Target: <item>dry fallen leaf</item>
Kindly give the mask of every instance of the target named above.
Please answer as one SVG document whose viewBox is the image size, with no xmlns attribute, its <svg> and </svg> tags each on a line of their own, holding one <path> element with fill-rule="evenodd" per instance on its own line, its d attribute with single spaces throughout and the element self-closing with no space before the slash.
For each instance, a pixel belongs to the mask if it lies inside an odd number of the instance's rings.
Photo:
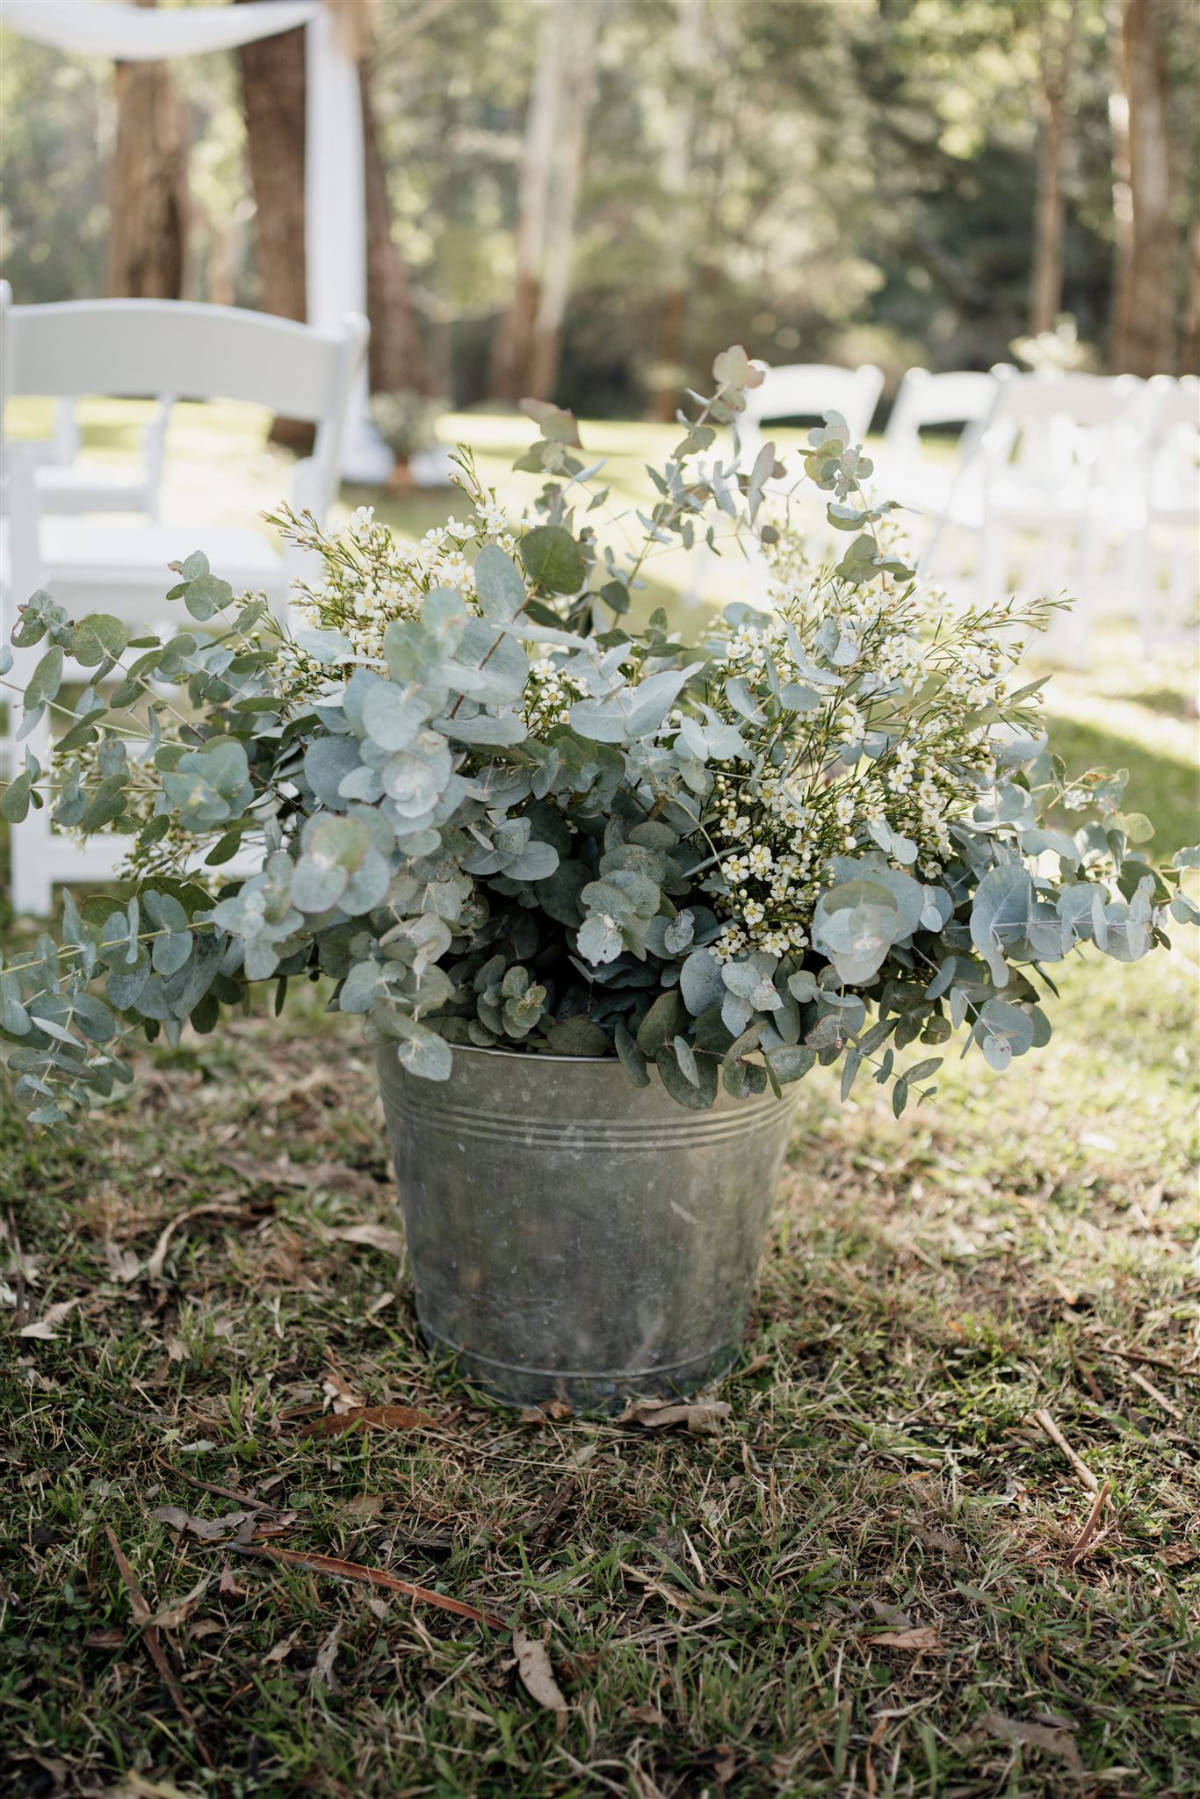
<svg viewBox="0 0 1200 1799">
<path fill-rule="evenodd" d="M 732 1407 L 728 1402 L 713 1400 L 699 1400 L 679 1402 L 667 1400 L 646 1400 L 629 1403 L 620 1416 L 617 1422 L 635 1422 L 650 1430 L 661 1429 L 681 1424 L 694 1434 L 719 1434 L 725 1419 L 731 1415 Z"/>
<path fill-rule="evenodd" d="M 309 1422 L 300 1433 L 304 1436 L 340 1434 L 355 1428 L 374 1430 L 404 1430 L 435 1426 L 437 1421 L 429 1414 L 406 1406 L 385 1404 L 373 1406 L 355 1405 L 341 1407 L 335 1399 L 335 1410 Z"/>
<path fill-rule="evenodd" d="M 887 1647 L 915 1653 L 945 1653 L 937 1628 L 926 1626 L 871 1635 L 864 1639 L 869 1647 Z"/>
<path fill-rule="evenodd" d="M 63 1321 L 81 1302 L 81 1298 L 76 1298 L 51 1305 L 41 1319 L 30 1323 L 21 1328 L 17 1334 L 23 1339 L 54 1340 L 58 1334 L 54 1327 Z"/>
<path fill-rule="evenodd" d="M 262 1658 L 265 1664 L 274 1664 L 283 1662 L 290 1653 L 296 1642 L 296 1635 L 293 1633 L 274 1645 Z"/>
<path fill-rule="evenodd" d="M 246 1596 L 246 1589 L 238 1584 L 231 1567 L 227 1564 L 222 1570 L 218 1582 L 218 1592 L 222 1595 L 241 1598 Z"/>
<path fill-rule="evenodd" d="M 344 1503 L 339 1509 L 341 1515 L 352 1523 L 364 1523 L 377 1517 L 382 1511 L 386 1502 L 382 1495 L 362 1494 Z"/>
<path fill-rule="evenodd" d="M 177 1629 L 192 1616 L 211 1581 L 211 1575 L 205 1575 L 190 1592 L 174 1604 L 163 1608 L 144 1622 L 148 1625 L 170 1630 Z"/>
<path fill-rule="evenodd" d="M 365 1409 L 363 1398 L 351 1388 L 347 1381 L 335 1370 L 330 1370 L 322 1384 L 322 1391 L 331 1404 L 333 1414 L 341 1414 L 353 1409 Z"/>
<path fill-rule="evenodd" d="M 383 1589 L 401 1593 L 420 1602 L 430 1604 L 448 1612 L 501 1629 L 507 1628 L 505 1621 L 496 1615 L 414 1583 L 402 1580 L 385 1571 L 335 1557 L 276 1548 L 244 1545 L 238 1551 L 244 1555 L 288 1566 L 299 1567 L 338 1578 L 365 1582 Z"/>
<path fill-rule="evenodd" d="M 380 1225 L 370 1223 L 332 1230 L 327 1234 L 334 1240 L 369 1246 L 400 1259 L 404 1257 L 406 1248 L 405 1239 L 402 1232 Z"/>
<path fill-rule="evenodd" d="M 244 1511 L 232 1512 L 219 1519 L 210 1519 L 193 1516 L 179 1507 L 167 1505 L 151 1511 L 151 1517 L 179 1531 L 191 1534 L 205 1542 L 216 1542 L 232 1538 L 238 1527 L 253 1515 Z"/>
<path fill-rule="evenodd" d="M 182 1225 L 197 1217 L 205 1215 L 244 1215 L 244 1208 L 238 1205 L 215 1201 L 202 1204 L 189 1209 L 171 1219 L 164 1228 L 146 1265 L 146 1278 L 152 1283 L 161 1281 L 167 1252 L 173 1234 Z"/>
<path fill-rule="evenodd" d="M 1073 1737 L 1069 1729 L 1016 1720 L 994 1712 L 981 1720 L 981 1728 L 988 1734 L 1002 1741 L 1026 1747 L 1039 1749 L 1064 1761 L 1072 1773 L 1083 1775 L 1083 1764 Z"/>
<path fill-rule="evenodd" d="M 513 1630 L 513 1643 L 519 1676 L 528 1693 L 540 1705 L 556 1714 L 557 1720 L 556 1728 L 562 1729 L 569 1708 L 555 1678 L 547 1648 L 541 1640 L 529 1637 L 517 1627 Z"/>
<path fill-rule="evenodd" d="M 332 1693 L 337 1689 L 333 1671 L 337 1653 L 338 1641 L 343 1622 L 339 1620 L 333 1627 L 320 1646 L 310 1673 L 310 1680 L 327 1686 Z"/>
</svg>

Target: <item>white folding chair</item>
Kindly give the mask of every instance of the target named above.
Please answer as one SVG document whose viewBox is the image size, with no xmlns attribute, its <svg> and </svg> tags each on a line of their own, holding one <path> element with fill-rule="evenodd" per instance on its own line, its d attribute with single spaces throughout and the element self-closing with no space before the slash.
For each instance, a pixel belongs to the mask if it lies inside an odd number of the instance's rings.
<svg viewBox="0 0 1200 1799">
<path fill-rule="evenodd" d="M 973 584 L 977 597 L 990 603 L 1015 590 L 1053 597 L 1068 593 L 1076 602 L 1071 614 L 1057 614 L 1043 644 L 1055 655 L 1080 667 L 1086 666 L 1091 618 L 1097 607 L 1099 581 L 1110 546 L 1109 516 L 1119 501 L 1131 444 L 1137 436 L 1136 414 L 1142 383 L 1133 377 L 1111 378 L 1075 373 L 1025 375 L 998 364 L 992 406 L 971 456 L 962 467 L 923 561 L 930 566 L 947 527 L 965 530 L 976 536 L 978 554 Z"/>
<path fill-rule="evenodd" d="M 762 426 L 767 422 L 793 417 L 820 419 L 827 411 L 838 411 L 847 422 L 852 443 L 860 443 L 867 433 L 882 389 L 884 377 L 881 369 L 868 363 L 854 369 L 828 364 L 795 364 L 768 367 L 761 386 L 747 391 L 745 411 L 739 416 L 737 427 L 744 461 L 752 464 L 764 440 Z"/>
<path fill-rule="evenodd" d="M 941 516 L 960 471 L 969 463 L 991 409 L 997 383 L 995 372 L 951 371 L 935 373 L 915 366 L 904 373 L 885 429 L 883 447 L 879 457 L 878 492 L 928 517 Z M 944 428 L 953 426 L 961 427 L 952 454 L 938 460 L 931 456 L 921 434 L 925 428 Z"/>
<path fill-rule="evenodd" d="M 80 457 L 81 439 L 74 398 L 60 398 L 55 401 L 53 434 L 40 449 L 35 476 L 39 509 L 43 513 L 126 512 L 144 515 L 153 522 L 158 521 L 160 491 L 171 405 L 170 396 L 159 397 L 152 419 L 140 429 L 141 453 L 139 461 L 108 464 Z"/>
<path fill-rule="evenodd" d="M 1124 545 L 1123 573 L 1126 592 L 1135 599 L 1144 652 L 1150 656 L 1186 645 L 1195 650 L 1200 609 L 1200 379 L 1191 375 L 1178 380 L 1159 375 L 1147 382 L 1144 410 L 1144 438 L 1134 467 L 1140 476 L 1137 525 L 1128 531 Z"/>
<path fill-rule="evenodd" d="M 316 424 L 315 453 L 296 467 L 292 501 L 322 518 L 336 490 L 340 441 L 349 392 L 365 352 L 367 321 L 353 316 L 334 332 L 232 308 L 158 301 L 116 300 L 12 308 L 7 285 L 0 283 L 0 357 L 6 393 L 68 397 L 98 392 L 145 399 L 171 393 L 191 399 L 237 399 Z M 165 593 L 175 580 L 168 566 L 201 547 L 218 575 L 240 588 L 262 594 L 276 612 L 284 612 L 297 561 L 254 527 L 206 526 L 201 515 L 180 524 L 124 524 L 91 516 L 41 515 L 34 460 L 23 447 L 4 439 L 7 568 L 0 608 L 7 641 L 19 603 L 40 586 L 74 616 L 101 610 L 133 625 L 162 621 Z M 47 913 L 54 881 L 110 879 L 127 847 L 118 837 L 94 838 L 82 846 L 53 831 L 43 809 L 12 830 L 12 902 L 17 912 Z M 14 739 L 20 708 L 8 706 L 7 760 L 10 777 L 22 752 Z M 20 688 L 44 646 L 18 652 L 11 680 Z M 44 766 L 51 733 L 44 720 L 27 740 Z"/>
</svg>

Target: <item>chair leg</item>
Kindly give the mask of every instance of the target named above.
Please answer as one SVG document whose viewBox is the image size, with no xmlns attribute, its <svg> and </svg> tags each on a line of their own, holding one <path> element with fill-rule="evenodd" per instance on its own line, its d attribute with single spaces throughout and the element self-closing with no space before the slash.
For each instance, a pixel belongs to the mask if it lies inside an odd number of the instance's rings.
<svg viewBox="0 0 1200 1799">
<path fill-rule="evenodd" d="M 15 914 L 46 918 L 51 911 L 53 893 L 51 827 L 48 802 L 40 809 L 30 808 L 24 820 L 10 827 L 11 901 Z M 27 746 L 45 771 L 49 764 L 52 738 L 46 717 L 19 743 L 15 737 L 22 713 L 10 688 L 8 741 L 6 745 L 9 780 L 21 771 Z M 32 649 L 14 649 L 10 680 L 15 688 L 23 690 L 45 646 L 39 645 Z"/>
</svg>

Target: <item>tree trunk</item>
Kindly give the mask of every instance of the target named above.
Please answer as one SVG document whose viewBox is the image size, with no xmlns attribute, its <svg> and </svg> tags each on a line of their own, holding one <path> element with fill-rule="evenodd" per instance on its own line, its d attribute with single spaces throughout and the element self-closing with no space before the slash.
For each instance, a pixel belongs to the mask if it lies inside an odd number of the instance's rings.
<svg viewBox="0 0 1200 1799">
<path fill-rule="evenodd" d="M 1122 0 L 1121 25 L 1122 84 L 1128 104 L 1130 193 L 1132 205 L 1128 298 L 1114 348 L 1115 368 L 1144 376 L 1169 371 L 1173 362 L 1173 330 L 1177 236 L 1172 216 L 1168 120 L 1169 78 L 1164 47 L 1161 0 Z"/>
<path fill-rule="evenodd" d="M 1180 368 L 1182 373 L 1196 375 L 1200 374 L 1200 218 L 1193 221 L 1189 234 L 1188 247 L 1189 261 L 1187 290 L 1180 355 Z"/>
<path fill-rule="evenodd" d="M 546 220 L 543 274 L 530 342 L 527 392 L 531 397 L 551 400 L 558 375 L 564 317 L 570 292 L 576 210 L 585 154 L 588 121 L 595 90 L 594 59 L 596 8 L 594 3 L 574 7 L 570 13 L 566 63 L 560 101 L 562 127 L 553 171 Z"/>
<path fill-rule="evenodd" d="M 1033 264 L 1030 303 L 1030 334 L 1036 336 L 1053 331 L 1062 308 L 1064 205 L 1064 179 L 1070 87 L 1078 24 L 1079 0 L 1072 0 L 1057 46 L 1050 42 L 1052 26 L 1048 18 L 1044 24 L 1040 59 L 1042 120 L 1039 140 Z"/>
<path fill-rule="evenodd" d="M 360 84 L 364 137 L 368 312 L 371 325 L 368 374 L 372 393 L 408 389 L 423 393 L 430 392 L 429 374 L 414 314 L 407 272 L 400 250 L 392 239 L 386 168 L 381 151 L 371 89 L 372 67 L 369 56 L 360 62 Z"/>
<path fill-rule="evenodd" d="M 1130 176 L 1129 103 L 1124 87 L 1121 47 L 1121 0 L 1109 0 L 1107 12 L 1109 50 L 1111 65 L 1111 89 L 1108 99 L 1108 115 L 1111 139 L 1113 230 L 1114 239 L 1113 280 L 1109 340 L 1109 364 L 1115 368 L 1128 336 L 1131 295 L 1133 209 Z"/>
<path fill-rule="evenodd" d="M 675 416 L 680 388 L 684 385 L 691 213 L 688 204 L 694 149 L 697 75 L 705 65 L 704 0 L 680 0 L 676 26 L 676 86 L 664 164 L 664 186 L 671 210 L 668 218 L 657 376 L 651 410 L 655 421 L 669 423 Z"/>
<path fill-rule="evenodd" d="M 188 192 L 188 153 L 183 118 L 167 62 L 116 62 L 114 70 L 114 92 L 117 118 L 116 137 L 109 178 L 110 207 L 109 292 L 116 297 L 179 299 L 183 295 L 187 254 Z M 155 0 L 135 0 L 138 5 L 152 6 Z"/>
<path fill-rule="evenodd" d="M 306 318 L 305 173 L 305 33 L 303 27 L 241 45 L 238 56 L 250 181 L 256 209 L 257 257 L 263 309 L 278 316 L 302 320 Z"/>
<path fill-rule="evenodd" d="M 262 309 L 274 315 L 303 321 L 307 314 L 306 289 L 305 165 L 306 114 L 305 31 L 302 27 L 247 43 L 237 50 L 250 181 L 255 207 L 255 240 Z M 270 440 L 302 455 L 310 452 L 314 428 L 306 422 L 276 417 L 271 429 Z"/>
<path fill-rule="evenodd" d="M 490 387 L 494 397 L 515 401 L 527 394 L 532 344 L 542 280 L 552 168 L 561 118 L 562 83 L 570 0 L 546 0 L 542 11 L 536 66 L 527 112 L 517 208 L 515 280 L 513 298 L 499 326 L 492 348 Z"/>
</svg>

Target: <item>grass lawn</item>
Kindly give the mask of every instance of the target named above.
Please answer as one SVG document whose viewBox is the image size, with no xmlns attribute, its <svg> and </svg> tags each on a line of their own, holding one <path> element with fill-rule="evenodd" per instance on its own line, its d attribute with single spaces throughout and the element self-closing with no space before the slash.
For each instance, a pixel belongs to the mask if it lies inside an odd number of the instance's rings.
<svg viewBox="0 0 1200 1799">
<path fill-rule="evenodd" d="M 826 1070 L 806 1080 L 742 1362 L 720 1393 L 731 1407 L 713 1435 L 503 1410 L 429 1367 L 417 1342 L 371 1068 L 352 1020 L 326 1015 L 316 990 L 176 1049 L 140 1049 L 137 1086 L 71 1146 L 36 1137 L 0 1104 L 3 1461 L 0 1791 L 35 1796 L 433 1795 L 433 1799 L 751 1799 L 1200 1794 L 1200 1263 L 1197 1259 L 1196 940 L 1181 930 L 1173 953 L 1133 969 L 1077 961 L 1066 972 L 1052 1045 L 998 1077 L 976 1056 L 943 1069 L 938 1098 L 897 1120 L 874 1086 L 843 1107 Z M 1187 670 L 1141 665 L 1130 634 L 1102 635 L 1094 671 L 1057 680 L 1053 737 L 1072 763 L 1130 767 L 1132 802 L 1156 819 L 1160 850 L 1200 837 Z M 264 1557 L 264 1550 L 339 1557 L 464 1602 L 504 1621 L 488 1627 L 397 1592 Z M 419 1408 L 419 1424 L 341 1435 L 308 1428 L 347 1399 Z M 544 1644 L 566 1710 L 543 1704 L 523 1683 L 509 1626 Z M 614 487 L 636 467 L 640 428 L 597 426 L 587 441 L 622 453 Z M 523 434 L 511 419 L 471 420 L 498 472 Z M 401 526 L 441 499 L 389 500 Z"/>
</svg>

